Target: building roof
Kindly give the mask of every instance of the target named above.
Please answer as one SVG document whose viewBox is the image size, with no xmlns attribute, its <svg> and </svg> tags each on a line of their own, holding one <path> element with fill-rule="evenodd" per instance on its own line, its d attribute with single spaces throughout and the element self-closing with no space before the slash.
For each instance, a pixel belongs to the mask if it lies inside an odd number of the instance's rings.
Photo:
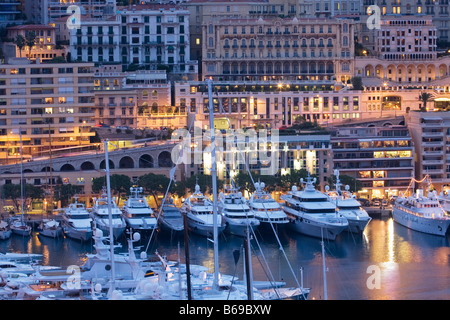
<svg viewBox="0 0 450 320">
<path fill-rule="evenodd" d="M 19 25 L 6 28 L 9 30 L 52 30 L 56 28 L 54 27 L 49 25 L 35 24 L 30 24 L 28 25 Z"/>
</svg>

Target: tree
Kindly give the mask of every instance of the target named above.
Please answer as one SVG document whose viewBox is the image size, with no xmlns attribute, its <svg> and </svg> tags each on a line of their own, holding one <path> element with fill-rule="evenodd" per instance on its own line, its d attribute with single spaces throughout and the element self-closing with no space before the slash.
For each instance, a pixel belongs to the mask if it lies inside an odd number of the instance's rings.
<svg viewBox="0 0 450 320">
<path fill-rule="evenodd" d="M 17 35 L 16 39 L 14 39 L 14 42 L 17 47 L 19 50 L 20 57 L 22 57 L 22 51 L 26 44 L 26 42 L 25 38 L 21 35 Z"/>
<path fill-rule="evenodd" d="M 142 187 L 147 192 L 151 193 L 154 199 L 157 206 L 159 205 L 157 198 L 157 194 L 165 194 L 169 185 L 170 180 L 167 176 L 158 174 L 158 175 L 153 173 L 149 173 L 139 177 L 138 181 L 138 185 Z"/>
<path fill-rule="evenodd" d="M 362 78 L 360 77 L 352 77 L 351 82 L 352 82 L 353 90 L 361 90 L 365 89 L 363 87 Z"/>
<path fill-rule="evenodd" d="M 340 182 L 343 186 L 344 187 L 340 190 L 343 190 L 347 184 L 349 187 L 349 191 L 352 193 L 358 192 L 358 191 L 362 190 L 362 182 L 359 180 L 350 176 L 346 175 L 339 175 Z M 336 181 L 336 177 L 335 175 L 331 175 L 329 182 L 331 184 L 330 189 L 334 189 L 335 187 Z"/>
<path fill-rule="evenodd" d="M 300 180 L 301 178 L 306 179 L 308 176 L 308 171 L 305 169 L 301 169 L 299 170 L 291 170 L 290 174 L 282 175 L 281 178 L 281 185 L 283 189 L 287 191 L 291 189 L 293 185 L 300 186 Z M 316 175 L 310 175 L 311 178 L 314 179 Z"/>
<path fill-rule="evenodd" d="M 209 175 L 199 174 L 191 176 L 187 179 L 185 184 L 187 189 L 192 193 L 195 189 L 195 185 L 198 184 L 200 187 L 201 192 L 205 194 L 210 194 L 212 191 L 212 177 Z M 223 188 L 223 181 L 218 179 L 217 180 L 217 189 L 219 190 Z"/>
<path fill-rule="evenodd" d="M 25 37 L 26 46 L 28 46 L 28 53 L 29 51 L 28 57 L 30 61 L 31 59 L 31 52 L 32 48 L 36 43 L 36 35 L 34 31 L 31 31 L 27 33 Z"/>
<path fill-rule="evenodd" d="M 20 204 L 21 196 L 21 188 L 20 184 L 4 184 L 2 191 L 4 199 L 8 199 L 12 201 L 16 208 L 17 212 L 20 212 L 21 208 L 21 202 Z M 34 200 L 39 200 L 44 198 L 44 191 L 40 188 L 30 184 L 25 184 L 23 190 L 23 194 L 24 208 L 29 199 L 31 202 Z"/>
<path fill-rule="evenodd" d="M 132 186 L 131 180 L 127 175 L 114 174 L 110 176 L 111 193 L 117 195 L 118 199 L 124 194 L 129 194 L 130 187 Z M 94 178 L 92 182 L 92 192 L 99 193 L 106 185 L 106 177 L 100 177 L 98 178 Z"/>
<path fill-rule="evenodd" d="M 81 187 L 79 186 L 74 185 L 70 184 L 57 184 L 55 187 L 54 192 L 55 200 L 57 201 L 61 201 L 61 206 L 63 207 L 67 207 L 69 203 L 71 198 L 81 191 Z"/>
<path fill-rule="evenodd" d="M 427 103 L 434 97 L 432 93 L 425 92 L 421 92 L 421 93 L 418 98 L 418 100 L 423 102 L 423 106 L 420 109 L 421 112 L 427 111 Z"/>
</svg>

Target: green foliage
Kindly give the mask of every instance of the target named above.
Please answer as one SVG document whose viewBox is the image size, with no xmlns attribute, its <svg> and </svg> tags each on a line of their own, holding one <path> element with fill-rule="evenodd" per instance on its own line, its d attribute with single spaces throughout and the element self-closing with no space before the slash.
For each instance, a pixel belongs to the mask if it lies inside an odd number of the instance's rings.
<svg viewBox="0 0 450 320">
<path fill-rule="evenodd" d="M 2 197 L 5 199 L 11 200 L 14 204 L 17 210 L 20 211 L 21 188 L 20 184 L 5 184 L 2 189 Z M 25 184 L 23 191 L 24 206 L 28 200 L 33 201 L 31 200 L 42 199 L 44 196 L 44 191 L 40 188 L 30 184 Z"/>
<path fill-rule="evenodd" d="M 119 196 L 122 194 L 129 194 L 130 187 L 132 186 L 131 180 L 127 175 L 114 174 L 110 176 L 111 193 Z M 95 193 L 100 193 L 105 186 L 106 188 L 106 177 L 102 176 L 104 177 L 94 178 L 92 182 L 92 191 Z"/>
<path fill-rule="evenodd" d="M 346 175 L 339 175 L 340 181 L 342 185 L 343 185 L 342 190 L 344 190 L 345 186 L 348 185 L 350 189 L 348 190 L 353 193 L 360 191 L 364 187 L 362 186 L 362 182 L 350 176 Z M 330 185 L 330 189 L 334 189 L 335 187 L 336 180 L 336 176 L 332 174 L 329 180 Z"/>
<path fill-rule="evenodd" d="M 54 189 L 54 197 L 56 201 L 61 201 L 61 206 L 64 207 L 68 206 L 69 202 L 70 202 L 71 198 L 81 191 L 81 187 L 79 186 L 74 185 L 70 184 L 57 184 Z"/>
</svg>

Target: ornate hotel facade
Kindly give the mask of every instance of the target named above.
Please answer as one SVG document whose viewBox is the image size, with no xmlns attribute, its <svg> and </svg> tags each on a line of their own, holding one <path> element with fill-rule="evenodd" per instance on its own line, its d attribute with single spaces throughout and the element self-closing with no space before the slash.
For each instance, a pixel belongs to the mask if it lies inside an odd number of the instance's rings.
<svg viewBox="0 0 450 320">
<path fill-rule="evenodd" d="M 354 48 L 354 23 L 350 20 L 316 18 L 306 19 L 265 17 L 252 18 L 219 19 L 203 25 L 203 58 L 202 62 L 203 78 L 211 77 L 215 80 L 232 81 L 277 81 L 281 80 L 318 81 L 326 80 L 347 83 L 354 74 L 353 66 Z"/>
</svg>

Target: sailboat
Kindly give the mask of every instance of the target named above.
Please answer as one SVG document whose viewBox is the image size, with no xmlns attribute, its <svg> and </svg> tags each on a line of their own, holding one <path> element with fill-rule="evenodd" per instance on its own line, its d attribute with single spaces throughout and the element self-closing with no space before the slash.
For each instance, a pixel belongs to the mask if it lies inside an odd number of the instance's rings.
<svg viewBox="0 0 450 320">
<path fill-rule="evenodd" d="M 21 202 L 21 215 L 20 219 L 14 218 L 11 221 L 10 227 L 13 233 L 18 235 L 25 236 L 30 236 L 32 230 L 31 226 L 27 225 L 24 220 L 24 187 L 23 182 L 24 184 L 23 173 L 23 157 L 22 136 L 21 129 L 19 129 L 20 135 L 20 158 L 21 156 L 20 166 L 21 182 L 20 180 Z"/>
<path fill-rule="evenodd" d="M 60 223 L 54 219 L 43 219 L 39 226 L 38 225 L 39 235 L 48 237 L 53 238 L 58 238 L 63 237 L 63 229 Z"/>
</svg>

